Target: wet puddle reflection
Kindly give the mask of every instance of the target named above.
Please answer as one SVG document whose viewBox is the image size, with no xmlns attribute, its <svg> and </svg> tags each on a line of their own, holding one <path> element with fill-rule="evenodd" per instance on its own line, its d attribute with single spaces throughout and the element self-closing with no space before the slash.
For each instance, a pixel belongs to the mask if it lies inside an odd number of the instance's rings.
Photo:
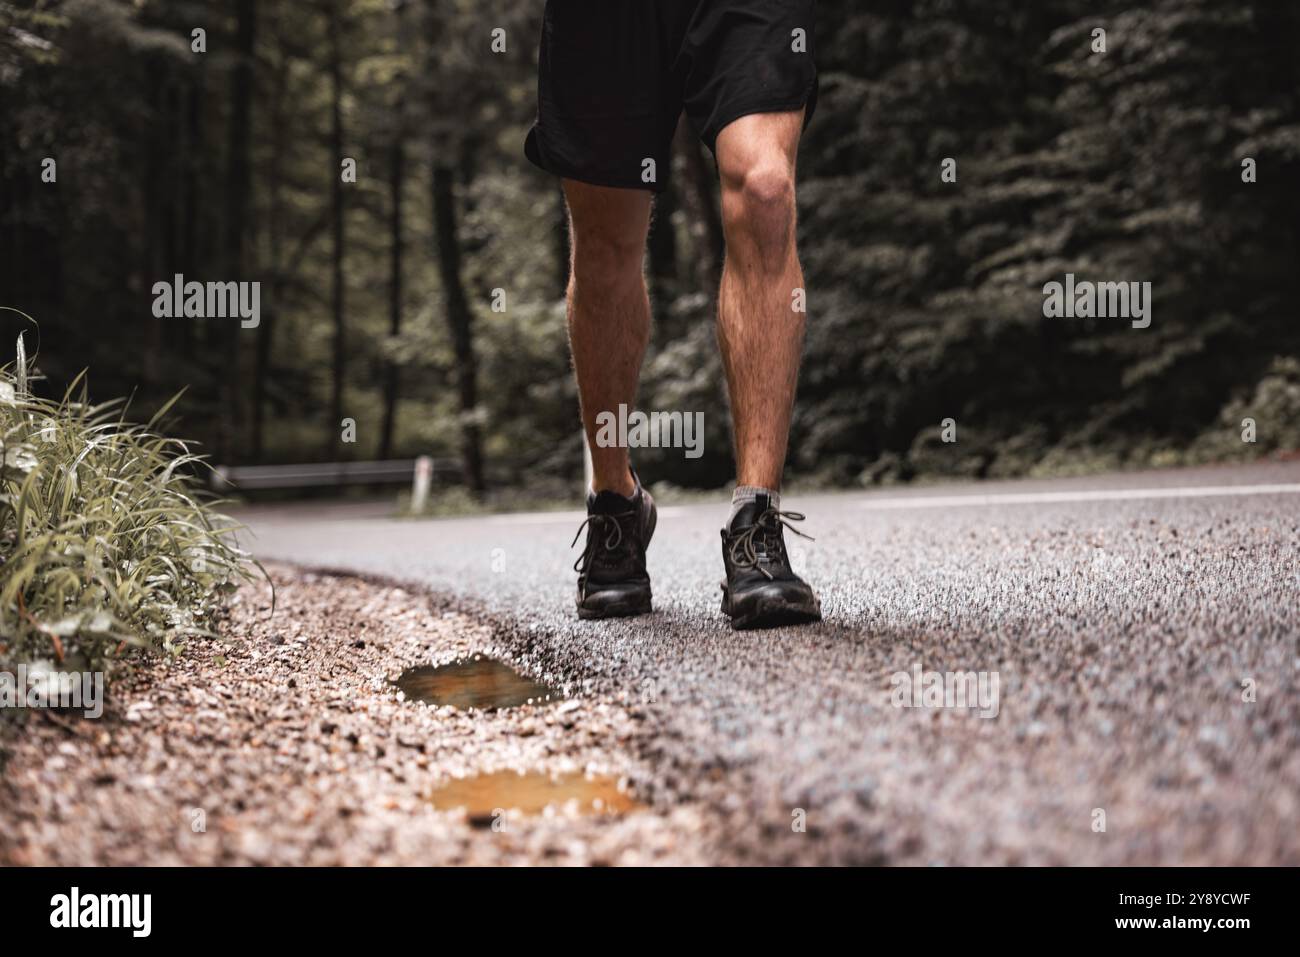
<svg viewBox="0 0 1300 957">
<path fill-rule="evenodd" d="M 431 800 L 435 808 L 442 810 L 464 808 L 471 824 L 490 827 L 503 811 L 517 811 L 531 815 L 541 814 L 549 806 L 559 812 L 569 812 L 587 815 L 620 815 L 641 809 L 642 805 L 619 787 L 617 779 L 601 776 L 588 777 L 580 773 L 564 774 L 553 777 L 544 773 L 504 771 L 453 780 L 432 792 Z"/>
<path fill-rule="evenodd" d="M 395 682 L 409 699 L 440 706 L 447 705 L 460 709 L 476 708 L 484 711 L 545 702 L 563 697 L 559 692 L 524 676 L 502 662 L 484 657 L 438 666 L 423 666 L 407 669 Z"/>
</svg>

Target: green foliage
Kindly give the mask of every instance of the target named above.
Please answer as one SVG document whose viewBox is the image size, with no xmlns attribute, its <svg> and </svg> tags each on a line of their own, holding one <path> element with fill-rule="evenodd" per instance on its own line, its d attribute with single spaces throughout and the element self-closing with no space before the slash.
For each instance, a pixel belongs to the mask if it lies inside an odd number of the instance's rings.
<svg viewBox="0 0 1300 957">
<path fill-rule="evenodd" d="M 1260 379 L 1250 394 L 1235 398 L 1226 405 L 1214 423 L 1206 429 L 1189 451 L 1189 461 L 1221 461 L 1250 459 L 1271 452 L 1293 452 L 1300 448 L 1300 358 L 1286 357 L 1275 360 Z M 1242 441 L 1246 418 L 1252 420 L 1256 428 L 1255 442 Z"/>
<path fill-rule="evenodd" d="M 106 670 L 123 644 L 155 651 L 177 652 L 189 636 L 210 633 L 211 618 L 222 595 L 250 576 L 246 555 L 233 544 L 232 527 L 203 500 L 189 472 L 202 463 L 183 443 L 155 432 L 170 403 L 142 427 L 124 421 L 124 402 L 89 403 L 84 378 L 79 377 L 58 403 L 37 398 L 29 392 L 29 370 L 20 336 L 16 363 L 0 371 L 0 633 L 3 661 L 58 660 L 70 669 Z"/>
<path fill-rule="evenodd" d="M 834 482 L 877 481 L 931 474 L 995 476 L 1167 463 L 1188 456 L 1228 403 L 1247 397 L 1276 358 L 1300 354 L 1294 303 L 1300 300 L 1300 222 L 1299 88 L 1294 51 L 1300 15 L 1295 5 L 1166 0 L 1137 7 L 1056 0 L 1019 5 L 943 0 L 863 5 L 831 0 L 818 5 L 821 23 L 847 25 L 818 46 L 824 94 L 801 154 L 801 246 L 811 299 L 808 349 L 791 452 L 798 469 Z M 1153 282 L 1153 324 L 1143 331 L 1116 320 L 1049 320 L 1042 318 L 1042 285 L 1069 272 L 1087 278 Z M 938 443 L 939 422 L 949 416 L 960 424 L 957 445 Z M 1266 171 L 1255 184 L 1242 183 L 1240 162 L 1249 155 Z M 1106 54 L 1091 52 L 1091 32 L 1100 25 L 1109 33 Z M 1260 434 L 1289 435 L 1288 420 L 1269 417 Z M 958 182 L 941 182 L 940 161 L 958 160 Z"/>
</svg>

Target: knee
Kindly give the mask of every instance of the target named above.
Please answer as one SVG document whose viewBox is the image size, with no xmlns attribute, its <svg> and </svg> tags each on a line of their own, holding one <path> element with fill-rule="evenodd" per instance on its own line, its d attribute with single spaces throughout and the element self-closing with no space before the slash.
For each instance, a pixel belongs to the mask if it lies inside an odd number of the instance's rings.
<svg viewBox="0 0 1300 957">
<path fill-rule="evenodd" d="M 759 163 L 724 179 L 724 195 L 723 200 L 725 223 L 729 235 L 751 243 L 763 258 L 782 258 L 793 244 L 795 219 L 795 185 L 793 169 L 782 158 Z"/>
<path fill-rule="evenodd" d="M 587 289 L 611 289 L 641 279 L 645 246 L 643 237 L 615 230 L 590 229 L 574 231 L 572 254 L 571 282 Z"/>
</svg>

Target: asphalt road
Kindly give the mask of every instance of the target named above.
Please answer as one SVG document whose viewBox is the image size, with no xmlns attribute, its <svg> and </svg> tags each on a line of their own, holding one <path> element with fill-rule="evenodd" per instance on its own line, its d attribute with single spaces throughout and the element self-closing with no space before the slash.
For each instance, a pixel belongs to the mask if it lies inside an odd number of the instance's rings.
<svg viewBox="0 0 1300 957">
<path fill-rule="evenodd" d="M 457 594 L 498 623 L 501 641 L 526 670 L 582 693 L 616 694 L 646 722 L 641 758 L 656 770 L 638 788 L 656 808 L 692 801 L 709 809 L 711 856 L 720 862 L 832 862 L 942 864 L 1300 864 L 1300 462 L 787 498 L 782 505 L 806 513 L 811 543 L 793 539 L 797 565 L 821 592 L 826 619 L 822 625 L 765 632 L 732 632 L 719 612 L 720 536 L 726 505 L 663 507 L 649 555 L 655 614 L 626 622 L 578 622 L 574 615 L 571 540 L 582 512 L 421 521 L 390 519 L 376 506 L 280 506 L 242 509 L 258 557 L 374 574 Z M 930 674 L 974 674 L 984 697 L 971 708 L 950 697 L 907 696 L 901 672 L 929 687 Z"/>
</svg>

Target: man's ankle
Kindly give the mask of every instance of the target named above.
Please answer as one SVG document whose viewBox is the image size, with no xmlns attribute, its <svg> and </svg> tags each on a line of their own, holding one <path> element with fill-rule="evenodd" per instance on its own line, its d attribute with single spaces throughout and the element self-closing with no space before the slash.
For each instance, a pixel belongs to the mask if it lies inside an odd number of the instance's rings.
<svg viewBox="0 0 1300 957">
<path fill-rule="evenodd" d="M 621 474 L 621 481 L 618 473 L 611 477 L 593 476 L 591 491 L 594 495 L 604 491 L 609 491 L 629 499 L 633 498 L 636 492 L 636 482 L 629 468 Z"/>
</svg>

